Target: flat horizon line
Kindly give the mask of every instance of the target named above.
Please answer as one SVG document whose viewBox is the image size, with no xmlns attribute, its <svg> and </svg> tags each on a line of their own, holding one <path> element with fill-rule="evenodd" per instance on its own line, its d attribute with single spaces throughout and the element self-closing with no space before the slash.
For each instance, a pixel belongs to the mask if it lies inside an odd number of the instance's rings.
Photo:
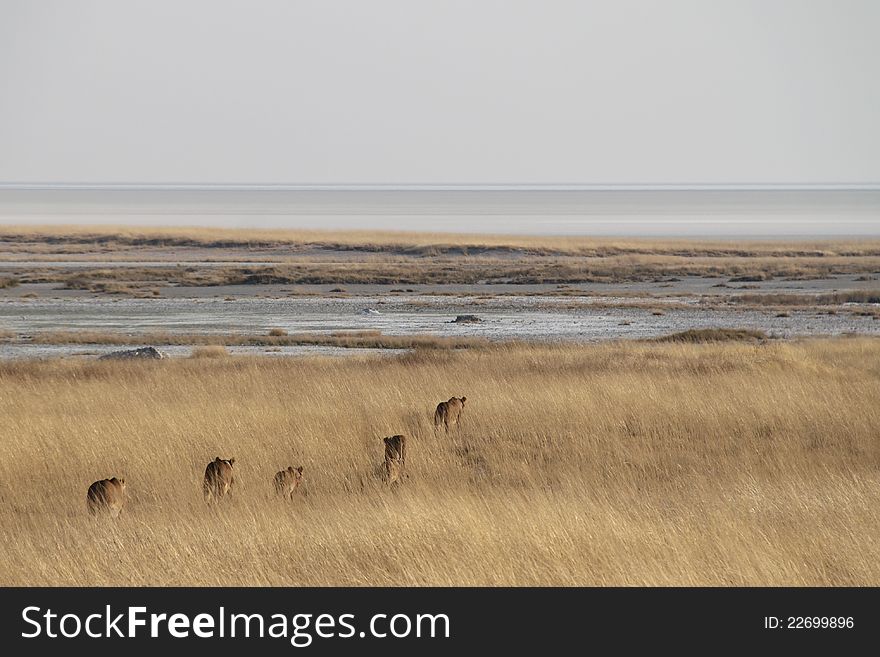
<svg viewBox="0 0 880 657">
<path fill-rule="evenodd" d="M 475 184 L 442 183 L 384 184 L 351 183 L 337 184 L 252 183 L 110 183 L 0 182 L 0 191 L 234 191 L 347 192 L 367 192 L 374 191 L 395 192 L 436 192 L 440 191 L 459 192 L 602 192 L 625 191 L 629 192 L 648 191 L 829 191 L 880 191 L 880 183 L 730 183 L 726 184 L 692 183 L 631 183 L 609 184 L 545 183 Z"/>
</svg>

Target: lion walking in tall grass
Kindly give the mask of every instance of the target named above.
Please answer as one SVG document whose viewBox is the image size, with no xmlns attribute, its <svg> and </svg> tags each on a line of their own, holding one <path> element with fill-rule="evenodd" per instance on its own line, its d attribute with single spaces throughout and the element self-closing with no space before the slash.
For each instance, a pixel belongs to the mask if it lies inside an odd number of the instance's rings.
<svg viewBox="0 0 880 657">
<path fill-rule="evenodd" d="M 210 503 L 231 494 L 235 481 L 234 464 L 236 458 L 222 459 L 218 456 L 211 462 L 206 467 L 203 483 L 203 493 L 206 501 Z"/>
<path fill-rule="evenodd" d="M 87 507 L 90 514 L 95 515 L 103 511 L 108 512 L 114 519 L 120 515 L 125 505 L 125 478 L 113 478 L 96 481 L 89 487 L 87 495 Z"/>
<path fill-rule="evenodd" d="M 407 439 L 405 435 L 395 435 L 393 436 L 384 438 L 385 449 L 384 454 L 384 479 L 389 484 L 399 483 L 405 474 L 406 448 Z"/>
<path fill-rule="evenodd" d="M 467 398 L 463 396 L 459 398 L 453 397 L 447 401 L 441 402 L 437 405 L 434 415 L 434 423 L 435 429 L 439 429 L 442 425 L 448 433 L 450 425 L 456 425 L 459 423 L 465 404 Z"/>
</svg>

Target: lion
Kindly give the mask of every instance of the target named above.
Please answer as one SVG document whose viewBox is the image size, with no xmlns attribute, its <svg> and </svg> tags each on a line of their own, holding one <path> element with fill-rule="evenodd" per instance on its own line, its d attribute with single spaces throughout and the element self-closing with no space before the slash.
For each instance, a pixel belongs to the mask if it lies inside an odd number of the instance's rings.
<svg viewBox="0 0 880 657">
<path fill-rule="evenodd" d="M 232 487 L 235 482 L 233 466 L 236 458 L 222 459 L 218 456 L 206 466 L 203 484 L 203 491 L 205 498 L 209 503 L 215 499 L 219 499 L 231 493 Z"/>
<path fill-rule="evenodd" d="M 434 414 L 434 423 L 436 429 L 443 425 L 448 433 L 450 425 L 456 425 L 459 421 L 467 398 L 463 396 L 460 398 L 452 397 L 447 401 L 439 403 Z"/>
<path fill-rule="evenodd" d="M 292 499 L 298 487 L 302 484 L 303 478 L 303 466 L 296 467 L 295 469 L 291 465 L 287 469 L 279 471 L 274 478 L 274 485 L 277 494 Z"/>
<path fill-rule="evenodd" d="M 384 454 L 384 475 L 385 481 L 389 484 L 393 484 L 399 482 L 404 475 L 406 451 L 406 435 L 395 435 L 393 436 L 384 438 L 385 449 Z"/>
<path fill-rule="evenodd" d="M 122 512 L 125 502 L 124 492 L 126 487 L 125 479 L 113 477 L 113 478 L 96 481 L 89 487 L 87 495 L 87 507 L 90 514 L 95 515 L 101 511 L 107 511 L 114 518 L 118 517 Z"/>
</svg>

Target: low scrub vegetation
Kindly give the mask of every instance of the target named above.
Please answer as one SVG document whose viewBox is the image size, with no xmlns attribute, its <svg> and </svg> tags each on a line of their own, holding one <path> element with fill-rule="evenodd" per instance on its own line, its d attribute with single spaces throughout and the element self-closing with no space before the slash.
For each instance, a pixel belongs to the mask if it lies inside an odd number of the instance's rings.
<svg viewBox="0 0 880 657">
<path fill-rule="evenodd" d="M 720 242 L 689 240 L 638 240 L 390 233 L 328 233 L 300 231 L 231 231 L 187 229 L 60 228 L 56 227 L 20 228 L 0 227 L 0 245 L 7 247 L 8 259 L 37 260 L 16 273 L 23 281 L 61 283 L 64 287 L 102 294 L 152 294 L 156 286 L 301 285 L 330 285 L 334 294 L 345 294 L 344 284 L 392 285 L 505 283 L 559 285 L 640 281 L 678 281 L 687 276 L 722 277 L 735 281 L 820 278 L 836 274 L 858 274 L 864 276 L 880 271 L 880 242 L 875 240 L 824 242 Z M 94 268 L 40 267 L 39 260 L 76 259 L 95 262 Z M 168 265 L 144 267 L 137 263 L 148 258 Z M 131 266 L 101 267 L 102 261 L 127 262 Z M 177 266 L 182 259 L 196 264 Z M 147 292 L 136 291 L 144 286 L 153 288 Z"/>
<path fill-rule="evenodd" d="M 663 342 L 701 343 L 710 342 L 751 342 L 767 340 L 769 336 L 761 330 L 721 328 L 709 328 L 707 329 L 691 329 L 658 338 L 654 341 Z"/>
<path fill-rule="evenodd" d="M 430 335 L 404 335 L 398 336 L 386 335 L 378 331 L 369 330 L 365 331 L 338 331 L 327 333 L 314 333 L 278 334 L 272 331 L 267 334 L 190 334 L 161 332 L 131 333 L 84 331 L 46 331 L 34 334 L 29 340 L 32 344 L 103 344 L 136 346 L 145 345 L 187 345 L 258 346 L 276 347 L 305 345 L 387 349 L 453 349 L 485 347 L 490 344 L 487 339 L 472 337 L 445 337 Z"/>
<path fill-rule="evenodd" d="M 191 355 L 192 358 L 202 359 L 207 358 L 224 358 L 230 355 L 225 346 L 221 345 L 209 345 L 207 346 L 198 346 L 193 349 Z"/>
<path fill-rule="evenodd" d="M 767 293 L 763 294 L 747 293 L 731 295 L 730 301 L 736 303 L 758 305 L 781 306 L 813 306 L 840 305 L 849 303 L 866 304 L 880 304 L 880 290 L 853 290 L 839 292 L 812 294 Z"/>
</svg>

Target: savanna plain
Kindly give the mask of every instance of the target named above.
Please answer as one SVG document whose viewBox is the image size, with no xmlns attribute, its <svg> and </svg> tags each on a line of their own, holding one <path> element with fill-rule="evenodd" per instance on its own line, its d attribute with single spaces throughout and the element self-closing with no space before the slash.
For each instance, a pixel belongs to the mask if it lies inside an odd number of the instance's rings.
<svg viewBox="0 0 880 657">
<path fill-rule="evenodd" d="M 28 227 L 0 229 L 0 440 L 0 585 L 880 585 L 880 242 L 869 240 L 814 243 L 661 241 L 157 229 Z M 86 494 L 92 481 L 124 477 L 126 506 L 118 518 L 87 513 Z M 201 490 L 206 465 L 217 457 L 236 460 L 232 494 L 208 505 Z M 392 485 L 383 479 L 384 437 L 407 435 L 404 477 Z M 436 405 L 452 396 L 468 398 L 458 425 L 437 429 L 432 419 Z M 178 351 L 160 360 L 99 359 L 114 349 L 149 345 Z M 303 479 L 290 500 L 275 494 L 273 477 L 288 466 L 303 468 Z M 286 355 L 303 346 L 332 348 L 335 355 Z"/>
<path fill-rule="evenodd" d="M 614 342 L 592 345 L 509 344 L 462 350 L 416 350 L 395 356 L 288 359 L 249 357 L 190 358 L 140 362 L 66 360 L 10 361 L 0 364 L 4 457 L 0 462 L 1 584 L 8 585 L 863 585 L 880 583 L 880 352 L 876 338 L 735 342 Z M 119 519 L 86 514 L 86 489 L 95 478 L 125 476 L 129 502 Z M 216 457 L 235 457 L 239 480 L 231 497 L 209 507 L 200 490 L 205 465 Z M 390 487 L 381 480 L 382 437 L 399 433 L 409 436 L 405 481 Z M 436 431 L 431 418 L 437 401 L 464 394 L 468 399 L 459 427 Z M 291 501 L 274 496 L 272 476 L 287 465 L 304 466 L 305 482 Z"/>
</svg>

